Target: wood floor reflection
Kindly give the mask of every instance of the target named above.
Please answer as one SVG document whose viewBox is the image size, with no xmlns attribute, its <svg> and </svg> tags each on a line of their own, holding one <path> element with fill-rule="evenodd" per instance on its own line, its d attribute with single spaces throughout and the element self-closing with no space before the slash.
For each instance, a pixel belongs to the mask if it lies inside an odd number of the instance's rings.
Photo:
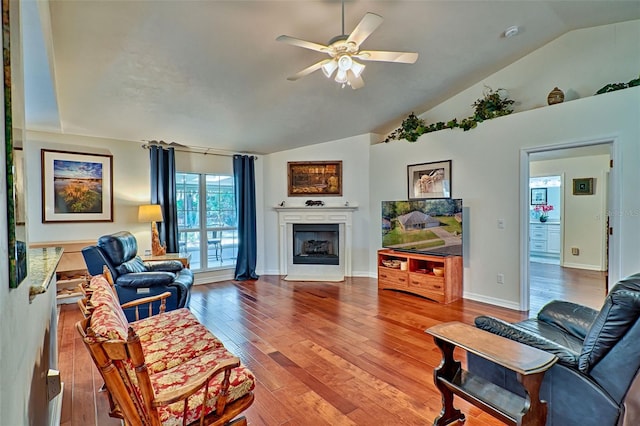
<svg viewBox="0 0 640 426">
<path fill-rule="evenodd" d="M 430 425 L 440 411 L 441 397 L 433 384 L 433 370 L 440 362 L 440 353 L 429 336 L 423 332 L 426 328 L 444 321 L 460 321 L 472 324 L 475 317 L 482 314 L 491 315 L 510 321 L 525 319 L 527 314 L 464 299 L 449 305 L 441 305 L 419 297 L 392 291 L 378 291 L 376 279 L 352 278 L 340 283 L 316 282 L 287 282 L 276 276 L 265 276 L 254 282 L 225 282 L 193 287 L 190 309 L 215 335 L 253 371 L 258 379 L 255 402 L 246 413 L 249 425 Z M 107 398 L 99 391 L 101 380 L 73 326 L 80 317 L 77 307 L 65 304 L 61 310 L 59 329 L 59 366 L 64 384 L 62 425 L 120 425 L 119 421 L 107 417 Z M 455 404 L 467 414 L 466 426 L 502 425 L 497 420 L 457 398 Z"/>
</svg>

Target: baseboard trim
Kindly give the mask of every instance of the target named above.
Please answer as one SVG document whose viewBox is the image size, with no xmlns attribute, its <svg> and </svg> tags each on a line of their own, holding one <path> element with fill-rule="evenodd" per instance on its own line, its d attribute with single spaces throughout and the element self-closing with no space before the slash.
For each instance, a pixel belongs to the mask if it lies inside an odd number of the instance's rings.
<svg viewBox="0 0 640 426">
<path fill-rule="evenodd" d="M 562 266 L 565 267 L 577 269 L 581 269 L 595 271 L 599 271 L 599 272 L 603 271 L 603 270 L 600 265 L 590 265 L 586 264 L 570 263 L 565 262 Z"/>
<path fill-rule="evenodd" d="M 60 426 L 61 420 L 62 403 L 64 391 L 64 382 L 61 382 L 60 387 L 60 392 L 50 403 L 50 426 Z"/>
<path fill-rule="evenodd" d="M 226 269 L 224 270 L 203 272 L 194 274 L 194 285 L 198 285 L 207 284 L 214 282 L 228 281 L 234 279 L 234 269 Z"/>
<path fill-rule="evenodd" d="M 283 278 L 285 281 L 314 282 L 343 282 L 345 278 L 343 275 L 337 275 L 333 276 L 329 275 L 323 276 L 325 275 L 288 275 Z"/>
<path fill-rule="evenodd" d="M 521 311 L 519 303 L 497 298 L 486 296 L 468 292 L 464 292 L 462 298 L 472 300 L 506 308 L 518 311 Z"/>
</svg>

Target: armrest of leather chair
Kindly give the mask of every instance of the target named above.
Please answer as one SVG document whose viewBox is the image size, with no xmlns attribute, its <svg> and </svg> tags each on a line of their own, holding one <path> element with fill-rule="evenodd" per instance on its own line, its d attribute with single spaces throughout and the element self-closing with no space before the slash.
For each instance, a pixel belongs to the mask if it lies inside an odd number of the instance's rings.
<svg viewBox="0 0 640 426">
<path fill-rule="evenodd" d="M 570 302 L 556 300 L 548 303 L 541 309 L 537 316 L 538 320 L 542 321 L 560 328 L 564 330 L 568 333 L 584 341 L 586 335 L 598 314 L 598 311 L 588 307 Z"/>
<path fill-rule="evenodd" d="M 493 317 L 484 316 L 480 316 L 475 319 L 475 325 L 479 328 L 509 339 L 537 348 L 553 354 L 559 358 L 559 362 L 565 365 L 573 367 L 577 367 L 579 354 L 553 341 L 533 333 L 528 330 L 520 328 L 516 324 L 512 324 Z"/>
<path fill-rule="evenodd" d="M 168 272 L 138 272 L 134 273 L 129 273 L 120 275 L 115 282 L 116 285 L 124 287 L 142 287 L 165 286 L 171 285 L 175 279 L 175 274 Z"/>
<path fill-rule="evenodd" d="M 151 261 L 143 262 L 149 271 L 154 271 L 177 272 L 181 271 L 184 267 L 182 263 L 178 260 L 166 260 L 162 261 Z"/>
</svg>

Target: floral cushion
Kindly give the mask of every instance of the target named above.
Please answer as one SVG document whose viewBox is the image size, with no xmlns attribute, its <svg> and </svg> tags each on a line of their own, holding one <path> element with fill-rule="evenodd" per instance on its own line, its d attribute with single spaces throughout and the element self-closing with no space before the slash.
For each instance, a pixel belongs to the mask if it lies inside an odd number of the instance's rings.
<svg viewBox="0 0 640 426">
<path fill-rule="evenodd" d="M 97 288 L 111 288 L 111 286 L 107 280 L 103 275 L 94 275 L 96 276 L 92 276 L 91 281 L 90 279 L 89 287 L 94 289 Z"/>
<path fill-rule="evenodd" d="M 92 277 L 86 290 L 89 298 L 91 298 L 94 292 L 102 290 L 111 292 L 116 300 L 118 300 L 117 294 L 115 292 L 112 286 L 103 275 L 97 275 Z"/>
<path fill-rule="evenodd" d="M 146 318 L 132 323 L 128 322 L 109 283 L 103 278 L 92 282 L 91 304 L 94 308 L 91 314 L 90 325 L 95 335 L 87 338 L 95 341 L 116 340 L 127 341 L 128 329 L 132 328 L 138 336 L 144 356 L 144 360 L 155 395 L 180 388 L 195 376 L 207 371 L 207 369 L 221 361 L 234 356 L 223 347 L 222 342 L 218 339 L 187 309 L 179 309 Z M 249 370 L 243 367 L 239 367 L 232 370 L 227 402 L 232 402 L 242 397 L 255 388 L 255 378 Z M 143 400 L 142 391 L 139 387 L 136 373 L 130 358 L 120 361 L 114 361 L 116 366 L 130 383 L 127 387 L 134 393 L 136 399 Z M 182 424 L 183 401 L 157 408 L 162 424 L 170 426 Z M 211 379 L 206 397 L 206 415 L 215 410 L 215 403 L 220 393 L 224 374 L 220 374 Z M 202 409 L 201 404 L 205 396 L 204 387 L 188 399 L 187 424 L 198 420 Z"/>
<path fill-rule="evenodd" d="M 186 308 L 179 309 L 166 312 L 161 315 L 156 315 L 139 320 L 131 323 L 131 325 L 143 342 L 151 340 L 159 340 L 175 332 L 180 329 L 189 327 L 199 323 L 195 316 Z"/>
<path fill-rule="evenodd" d="M 185 384 L 193 377 L 204 372 L 218 362 L 234 356 L 224 348 L 218 348 L 176 367 L 169 369 L 151 376 L 151 380 L 155 395 L 175 389 Z M 254 389 L 255 385 L 255 378 L 249 370 L 241 366 L 233 369 L 230 376 L 230 384 L 228 392 L 227 403 L 230 403 L 242 397 Z M 180 401 L 158 409 L 161 421 L 164 426 L 177 426 L 183 424 L 182 417 L 184 402 Z M 221 384 L 225 374 L 220 373 L 210 380 L 207 398 L 206 415 L 213 411 L 221 389 Z M 198 420 L 201 414 L 204 391 L 204 386 L 200 391 L 191 396 L 188 401 L 187 424 Z"/>
<path fill-rule="evenodd" d="M 112 340 L 116 339 L 123 340 L 127 340 L 128 327 L 129 325 L 121 309 L 114 309 L 108 304 L 101 304 L 94 309 L 91 315 L 90 326 L 98 339 Z"/>
<path fill-rule="evenodd" d="M 146 363 L 150 373 L 157 373 L 174 367 L 180 365 L 209 351 L 221 348 L 224 345 L 204 327 L 200 324 L 195 324 L 189 327 L 179 329 L 171 334 L 165 335 L 162 339 L 141 341 Z"/>
</svg>

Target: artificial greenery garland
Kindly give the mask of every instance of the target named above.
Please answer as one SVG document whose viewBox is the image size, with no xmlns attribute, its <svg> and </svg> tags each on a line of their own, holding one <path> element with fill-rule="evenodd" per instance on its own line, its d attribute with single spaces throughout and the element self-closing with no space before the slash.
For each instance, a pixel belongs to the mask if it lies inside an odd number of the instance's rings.
<svg viewBox="0 0 640 426">
<path fill-rule="evenodd" d="M 630 81 L 627 83 L 612 83 L 606 85 L 595 93 L 595 95 L 606 93 L 618 90 L 639 86 L 640 84 L 640 74 L 639 77 Z"/>
<path fill-rule="evenodd" d="M 472 105 L 474 108 L 474 115 L 463 119 L 459 123 L 456 118 L 447 122 L 438 122 L 427 125 L 425 120 L 419 118 L 412 112 L 402 123 L 401 127 L 395 130 L 386 138 L 384 142 L 405 139 L 410 142 L 416 142 L 419 137 L 423 134 L 445 129 L 462 128 L 465 132 L 476 127 L 478 123 L 490 119 L 510 114 L 513 112 L 512 105 L 515 102 L 500 94 L 503 89 L 494 90 L 487 88 L 483 97 L 475 101 Z"/>
</svg>

